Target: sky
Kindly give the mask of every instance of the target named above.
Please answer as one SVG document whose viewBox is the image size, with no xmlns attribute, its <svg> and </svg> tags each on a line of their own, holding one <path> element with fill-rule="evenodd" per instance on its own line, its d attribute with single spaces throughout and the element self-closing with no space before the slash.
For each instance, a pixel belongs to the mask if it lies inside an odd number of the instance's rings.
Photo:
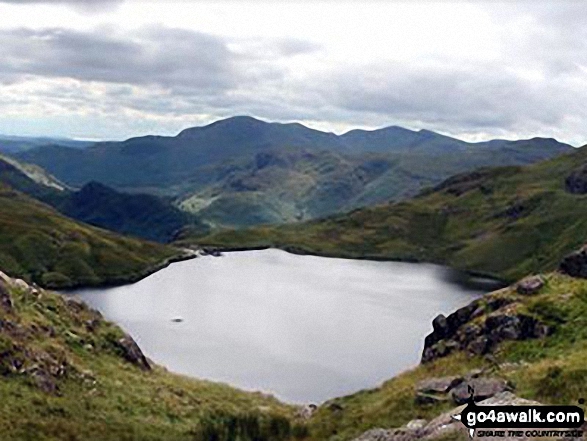
<svg viewBox="0 0 587 441">
<path fill-rule="evenodd" d="M 574 145 L 587 144 L 587 12 L 587 2 L 543 1 L 524 2 L 342 1 L 232 1 L 59 0 L 0 0 L 0 134 L 59 136 L 87 139 L 120 139 L 148 134 L 174 135 L 185 128 L 236 115 L 251 115 L 267 121 L 300 122 L 316 129 L 341 133 L 353 128 L 372 129 L 391 125 L 431 130 L 472 141 L 500 138 L 552 137 Z"/>
</svg>

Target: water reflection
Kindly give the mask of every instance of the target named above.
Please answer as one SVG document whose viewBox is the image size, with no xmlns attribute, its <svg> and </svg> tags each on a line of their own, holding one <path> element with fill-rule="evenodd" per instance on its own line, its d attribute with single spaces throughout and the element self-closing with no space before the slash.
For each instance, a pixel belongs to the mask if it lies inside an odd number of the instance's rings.
<svg viewBox="0 0 587 441">
<path fill-rule="evenodd" d="M 242 388 L 271 392 L 283 399 L 295 402 L 317 402 L 377 385 L 384 380 L 418 363 L 425 335 L 431 331 L 431 320 L 440 312 L 449 313 L 482 293 L 455 283 L 454 275 L 439 266 L 407 263 L 363 261 L 292 255 L 277 249 L 228 253 L 221 257 L 204 257 L 175 264 L 135 284 L 120 287 L 77 291 L 84 299 L 133 335 L 148 356 L 171 370 L 202 378 L 224 381 Z"/>
</svg>

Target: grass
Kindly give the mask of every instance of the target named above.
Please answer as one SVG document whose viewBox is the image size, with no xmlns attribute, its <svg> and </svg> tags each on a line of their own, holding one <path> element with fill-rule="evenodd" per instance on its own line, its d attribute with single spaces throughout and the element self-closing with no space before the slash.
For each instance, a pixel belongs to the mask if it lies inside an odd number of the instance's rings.
<svg viewBox="0 0 587 441">
<path fill-rule="evenodd" d="M 123 334 L 120 328 L 100 318 L 99 314 L 85 306 L 66 301 L 62 296 L 44 291 L 37 294 L 21 289 L 12 289 L 14 312 L 1 312 L 0 343 L 0 440 L 170 440 L 267 441 L 289 439 L 296 434 L 302 438 L 306 433 L 303 425 L 294 419 L 295 408 L 281 403 L 272 397 L 258 393 L 243 392 L 222 384 L 191 379 L 170 373 L 156 365 L 152 371 L 145 371 L 125 360 L 115 343 Z M 54 393 L 39 386 L 35 372 L 39 372 L 58 388 Z M 56 374 L 55 365 L 66 365 L 63 373 Z M 20 359 L 23 365 L 17 370 L 9 369 Z"/>
<path fill-rule="evenodd" d="M 408 201 L 365 208 L 320 220 L 282 226 L 265 226 L 240 230 L 224 230 L 204 237 L 186 234 L 179 243 L 225 248 L 278 247 L 299 252 L 330 256 L 435 262 L 466 270 L 487 274 L 512 282 L 528 273 L 554 270 L 563 256 L 587 241 L 587 195 L 570 194 L 564 190 L 564 179 L 575 169 L 587 162 L 587 150 L 582 149 L 576 152 L 530 166 L 484 169 L 465 175 L 458 175 Z"/>
<path fill-rule="evenodd" d="M 69 219 L 48 206 L 0 184 L 0 203 L 2 207 L 0 214 L 0 268 L 12 276 L 19 277 L 46 287 L 57 288 L 66 288 L 81 285 L 95 285 L 130 282 L 148 274 L 167 260 L 179 257 L 183 253 L 176 248 L 125 237 Z"/>
</svg>

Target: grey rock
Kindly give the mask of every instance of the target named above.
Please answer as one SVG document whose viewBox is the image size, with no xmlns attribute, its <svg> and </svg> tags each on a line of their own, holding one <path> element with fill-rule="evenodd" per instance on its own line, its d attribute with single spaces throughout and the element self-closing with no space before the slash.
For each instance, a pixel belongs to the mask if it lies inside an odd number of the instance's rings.
<svg viewBox="0 0 587 441">
<path fill-rule="evenodd" d="M 456 404 L 466 404 L 470 397 L 470 387 L 473 391 L 473 399 L 476 401 L 481 401 L 505 391 L 511 390 L 506 381 L 498 378 L 487 378 L 481 377 L 469 380 L 462 383 L 451 391 L 452 398 Z"/>
<path fill-rule="evenodd" d="M 540 276 L 531 276 L 525 278 L 518 283 L 516 289 L 519 294 L 526 295 L 532 295 L 537 293 L 541 290 L 544 285 L 544 279 Z"/>
<path fill-rule="evenodd" d="M 369 430 L 353 441 L 401 441 L 424 440 L 451 439 L 468 439 L 467 434 L 467 430 L 463 424 L 453 419 L 453 415 L 461 413 L 465 406 L 462 405 L 442 414 L 420 427 L 408 428 L 409 424 L 403 428 L 389 429 L 377 428 Z M 492 397 L 477 403 L 480 406 L 504 406 L 508 405 L 515 406 L 540 405 L 541 403 L 520 398 L 508 391 L 498 393 Z M 501 441 L 513 441 L 528 440 L 528 438 L 514 438 L 507 437 L 498 439 Z"/>
<path fill-rule="evenodd" d="M 143 370 L 151 370 L 151 366 L 139 347 L 132 337 L 126 335 L 118 341 L 117 345 L 122 351 L 124 358 L 128 361 L 137 366 Z"/>
<path fill-rule="evenodd" d="M 446 318 L 444 315 L 440 314 L 435 318 L 434 319 L 432 323 L 434 331 L 439 338 L 444 338 L 448 333 L 448 323 Z"/>
<path fill-rule="evenodd" d="M 491 348 L 491 343 L 487 336 L 483 335 L 478 337 L 469 344 L 467 348 L 469 352 L 475 355 L 483 355 L 487 353 Z"/>
<path fill-rule="evenodd" d="M 449 376 L 447 377 L 439 377 L 431 378 L 424 380 L 420 382 L 416 385 L 416 390 L 418 393 L 429 394 L 445 394 L 465 380 L 459 376 Z"/>
</svg>

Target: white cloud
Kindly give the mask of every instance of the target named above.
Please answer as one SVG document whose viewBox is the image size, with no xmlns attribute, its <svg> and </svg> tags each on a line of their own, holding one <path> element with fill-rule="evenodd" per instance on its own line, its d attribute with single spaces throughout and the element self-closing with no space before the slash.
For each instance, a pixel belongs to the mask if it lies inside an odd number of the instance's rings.
<svg viewBox="0 0 587 441">
<path fill-rule="evenodd" d="M 251 114 L 271 120 L 301 120 L 321 128 L 340 131 L 354 126 L 369 127 L 398 124 L 413 128 L 427 128 L 466 138 L 552 136 L 580 145 L 587 141 L 582 129 L 587 124 L 587 113 L 582 106 L 587 94 L 587 6 L 581 3 L 547 2 L 532 3 L 360 2 L 160 2 L 128 1 L 96 14 L 78 15 L 78 11 L 62 4 L 0 4 L 0 53 L 4 61 L 0 69 L 0 132 L 51 130 L 53 134 L 116 138 L 150 132 L 175 133 L 187 126 L 235 114 Z M 32 108 L 46 108 L 50 115 L 65 116 L 39 125 L 40 115 L 30 120 Z M 150 123 L 132 122 L 137 116 Z M 28 87 L 26 95 L 13 92 Z"/>
</svg>

